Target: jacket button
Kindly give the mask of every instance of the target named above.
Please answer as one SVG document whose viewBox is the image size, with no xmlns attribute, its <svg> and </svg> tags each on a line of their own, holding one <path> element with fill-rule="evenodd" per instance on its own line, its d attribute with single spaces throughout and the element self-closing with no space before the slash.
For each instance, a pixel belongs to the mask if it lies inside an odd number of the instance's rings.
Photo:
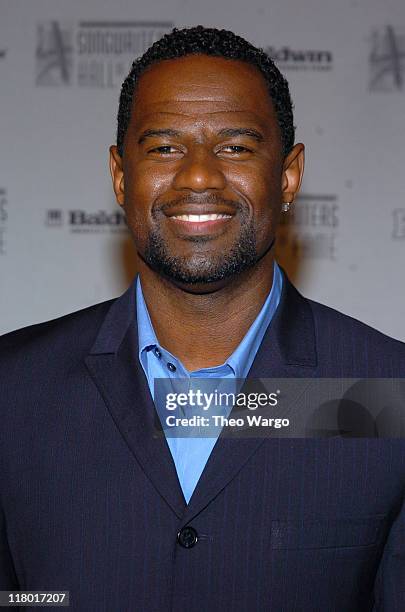
<svg viewBox="0 0 405 612">
<path fill-rule="evenodd" d="M 192 548 L 196 544 L 198 540 L 198 536 L 196 530 L 190 526 L 186 526 L 179 531 L 177 535 L 177 540 L 180 545 L 185 548 Z"/>
</svg>

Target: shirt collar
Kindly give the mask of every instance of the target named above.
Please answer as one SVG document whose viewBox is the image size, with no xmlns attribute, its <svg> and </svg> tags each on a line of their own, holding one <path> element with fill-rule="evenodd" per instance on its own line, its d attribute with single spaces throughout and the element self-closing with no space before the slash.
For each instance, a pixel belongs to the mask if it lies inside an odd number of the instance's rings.
<svg viewBox="0 0 405 612">
<path fill-rule="evenodd" d="M 268 326 L 275 313 L 280 300 L 282 287 L 282 274 L 280 268 L 274 260 L 273 277 L 272 287 L 259 313 L 238 346 L 228 359 L 227 363 L 231 366 L 235 373 L 236 378 L 246 378 Z"/>
<path fill-rule="evenodd" d="M 239 345 L 226 361 L 219 366 L 198 370 L 199 373 L 218 371 L 218 376 L 225 368 L 230 367 L 236 379 L 246 377 L 269 324 L 277 308 L 280 299 L 282 287 L 282 274 L 278 264 L 274 262 L 273 280 L 272 287 L 259 313 Z M 147 369 L 147 352 L 156 347 L 178 361 L 178 359 L 160 346 L 154 330 L 143 294 L 139 274 L 136 280 L 136 301 L 139 351 L 139 359 L 144 368 Z"/>
</svg>

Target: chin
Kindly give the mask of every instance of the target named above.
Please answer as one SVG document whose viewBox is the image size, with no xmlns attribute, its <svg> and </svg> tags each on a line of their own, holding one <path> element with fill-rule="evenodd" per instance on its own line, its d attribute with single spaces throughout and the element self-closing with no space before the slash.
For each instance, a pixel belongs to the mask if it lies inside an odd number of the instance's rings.
<svg viewBox="0 0 405 612">
<path fill-rule="evenodd" d="M 213 293 L 224 288 L 232 280 L 229 278 L 224 278 L 220 280 L 213 281 L 209 281 L 193 283 L 189 283 L 175 279 L 167 277 L 167 280 L 183 291 L 190 294 L 199 295 Z"/>
</svg>

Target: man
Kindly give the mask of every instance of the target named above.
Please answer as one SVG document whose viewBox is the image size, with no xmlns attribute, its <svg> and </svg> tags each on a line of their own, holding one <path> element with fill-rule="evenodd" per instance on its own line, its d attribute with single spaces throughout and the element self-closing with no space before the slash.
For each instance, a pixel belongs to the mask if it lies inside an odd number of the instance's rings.
<svg viewBox="0 0 405 612">
<path fill-rule="evenodd" d="M 117 202 L 123 207 L 139 256 L 139 274 L 124 296 L 41 325 L 32 326 L 5 336 L 1 343 L 1 589 L 70 591 L 70 609 L 81 611 L 328 611 L 405 610 L 405 443 L 400 439 L 349 439 L 337 435 L 328 439 L 250 438 L 174 438 L 156 435 L 156 412 L 152 398 L 155 378 L 261 379 L 266 378 L 396 378 L 404 375 L 405 346 L 346 316 L 300 296 L 272 257 L 278 217 L 293 203 L 302 181 L 304 145 L 295 143 L 291 102 L 287 84 L 269 57 L 233 33 L 198 27 L 167 34 L 136 61 L 121 90 L 117 146 L 111 146 L 111 169 Z"/>
</svg>

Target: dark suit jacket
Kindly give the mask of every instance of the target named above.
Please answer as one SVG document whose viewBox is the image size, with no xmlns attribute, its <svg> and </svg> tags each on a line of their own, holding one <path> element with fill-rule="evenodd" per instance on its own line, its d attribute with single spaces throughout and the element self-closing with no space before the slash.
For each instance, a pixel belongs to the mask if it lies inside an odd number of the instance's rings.
<svg viewBox="0 0 405 612">
<path fill-rule="evenodd" d="M 405 611 L 405 441 L 400 439 L 346 439 L 338 436 L 328 439 L 219 439 L 190 502 L 186 507 L 166 439 L 154 435 L 155 411 L 144 375 L 138 362 L 135 293 L 133 284 L 123 296 L 52 321 L 5 335 L 0 342 L 0 466 L 0 589 L 70 590 L 71 610 L 83 612 L 194 612 L 254 611 L 295 612 Z M 327 307 L 303 298 L 285 278 L 280 306 L 264 338 L 250 372 L 250 377 L 402 377 L 405 371 L 405 345 Z M 191 525 L 198 534 L 197 544 L 187 549 L 177 542 L 178 531 Z"/>
</svg>

